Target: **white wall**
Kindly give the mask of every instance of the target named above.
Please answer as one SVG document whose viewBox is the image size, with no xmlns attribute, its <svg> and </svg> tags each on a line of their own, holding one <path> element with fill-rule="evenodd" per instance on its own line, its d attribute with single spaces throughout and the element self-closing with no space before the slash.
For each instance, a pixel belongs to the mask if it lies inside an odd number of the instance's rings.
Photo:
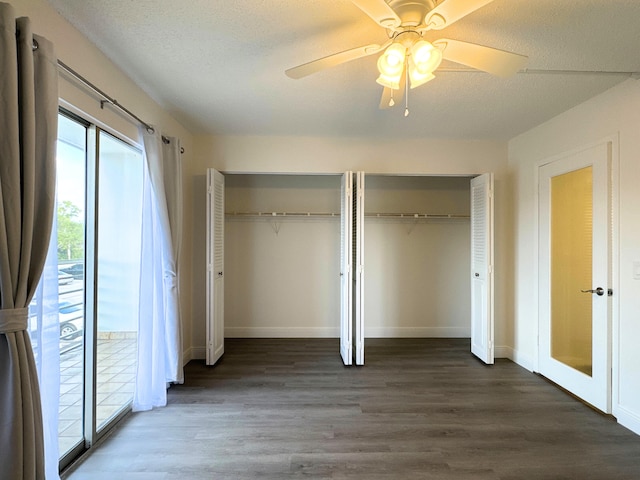
<svg viewBox="0 0 640 480">
<path fill-rule="evenodd" d="M 510 296 L 509 266 L 511 262 L 511 245 L 506 235 L 508 231 L 507 174 L 507 146 L 505 142 L 490 141 L 435 139 L 401 139 L 322 137 L 203 136 L 196 138 L 196 155 L 194 169 L 195 198 L 202 198 L 202 179 L 208 166 L 229 173 L 299 173 L 340 174 L 346 170 L 363 171 L 368 175 L 375 174 L 466 176 L 494 171 L 496 183 L 496 353 L 498 357 L 511 355 Z M 203 232 L 194 231 L 193 343 L 194 353 L 204 354 L 205 323 L 204 314 L 204 271 L 198 271 L 203 261 L 197 257 Z M 195 215 L 202 215 L 204 204 L 199 199 L 194 206 Z M 197 219 L 194 225 L 200 230 L 203 223 Z"/>
<path fill-rule="evenodd" d="M 185 149 L 183 157 L 185 186 L 184 231 L 182 245 L 183 249 L 180 264 L 181 313 L 183 321 L 183 345 L 188 359 L 190 355 L 191 339 L 191 255 L 191 242 L 189 237 L 192 227 L 192 213 L 193 209 L 190 192 L 191 179 L 190 166 L 194 151 L 192 135 L 137 86 L 94 45 L 64 19 L 44 0 L 7 0 L 15 8 L 16 16 L 26 16 L 30 18 L 33 32 L 45 37 L 54 43 L 56 53 L 59 59 L 99 87 L 145 121 L 158 127 L 163 134 L 179 137 Z M 65 74 L 61 72 L 59 86 L 61 105 L 68 108 L 108 130 L 116 132 L 137 143 L 137 125 L 125 116 L 107 106 L 101 110 L 99 99 Z"/>
<path fill-rule="evenodd" d="M 509 168 L 512 179 L 513 217 L 515 252 L 514 283 L 515 287 L 514 358 L 526 368 L 535 369 L 537 341 L 537 296 L 537 283 L 535 259 L 536 239 L 536 188 L 534 175 L 537 163 L 553 156 L 612 137 L 616 138 L 619 168 L 613 184 L 619 195 L 619 218 L 616 242 L 619 253 L 619 262 L 614 262 L 614 304 L 620 307 L 614 313 L 614 354 L 613 413 L 621 423 L 640 434 L 640 350 L 637 345 L 640 334 L 640 280 L 633 278 L 632 264 L 640 259 L 640 81 L 628 81 L 574 108 L 509 142 Z"/>
</svg>

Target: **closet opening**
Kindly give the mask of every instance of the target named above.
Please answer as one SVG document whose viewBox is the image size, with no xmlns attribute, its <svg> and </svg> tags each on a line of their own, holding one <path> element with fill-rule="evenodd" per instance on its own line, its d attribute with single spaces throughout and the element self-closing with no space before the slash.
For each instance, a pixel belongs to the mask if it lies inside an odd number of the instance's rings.
<svg viewBox="0 0 640 480">
<path fill-rule="evenodd" d="M 207 364 L 213 365 L 224 352 L 224 338 L 339 338 L 340 354 L 345 365 L 364 365 L 365 338 L 471 338 L 471 351 L 487 364 L 493 363 L 493 174 L 473 176 L 390 176 L 348 172 L 344 175 L 221 174 L 210 169 L 208 173 L 206 292 Z"/>
<path fill-rule="evenodd" d="M 341 175 L 225 174 L 224 270 L 224 337 L 229 338 L 336 338 L 340 337 L 340 243 Z"/>
<path fill-rule="evenodd" d="M 470 278 L 471 260 L 470 183 L 472 177 L 408 176 L 366 175 L 364 233 L 365 270 L 364 295 L 365 338 L 421 337 L 426 338 L 444 337 L 471 338 L 471 299 Z"/>
</svg>

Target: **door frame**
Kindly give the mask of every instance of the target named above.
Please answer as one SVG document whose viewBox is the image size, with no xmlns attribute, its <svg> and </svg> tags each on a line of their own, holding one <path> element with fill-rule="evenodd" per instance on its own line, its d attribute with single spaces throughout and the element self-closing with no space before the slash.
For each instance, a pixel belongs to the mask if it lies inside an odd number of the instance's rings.
<svg viewBox="0 0 640 480">
<path fill-rule="evenodd" d="M 610 229 L 609 284 L 613 291 L 609 308 L 609 338 L 611 339 L 609 364 L 611 365 L 609 411 L 613 416 L 617 416 L 617 410 L 619 394 L 619 293 L 620 283 L 619 238 L 619 134 L 616 133 L 592 142 L 557 153 L 535 162 L 533 176 L 534 205 L 535 211 L 533 217 L 534 234 L 532 240 L 534 268 L 532 274 L 532 281 L 533 305 L 536 337 L 533 355 L 533 372 L 540 373 L 539 334 L 541 326 L 540 317 L 540 292 L 539 288 L 540 270 L 539 238 L 540 232 L 540 220 L 539 216 L 540 200 L 539 188 L 540 184 L 540 167 L 578 153 L 608 143 L 610 158 Z"/>
</svg>

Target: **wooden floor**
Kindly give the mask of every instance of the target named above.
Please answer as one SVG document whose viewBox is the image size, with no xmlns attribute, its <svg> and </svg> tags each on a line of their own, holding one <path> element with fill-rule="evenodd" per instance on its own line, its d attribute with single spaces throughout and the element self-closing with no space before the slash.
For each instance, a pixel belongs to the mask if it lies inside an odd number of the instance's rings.
<svg viewBox="0 0 640 480">
<path fill-rule="evenodd" d="M 429 479 L 481 480 L 486 479 L 603 480 L 640 479 L 640 437 L 581 403 L 548 382 L 509 361 L 499 359 L 494 366 L 485 366 L 470 355 L 468 340 L 430 339 L 367 340 L 365 367 L 342 367 L 336 339 L 291 340 L 244 339 L 226 341 L 226 352 L 220 364 L 211 368 L 196 360 L 186 367 L 185 384 L 170 388 L 168 407 L 133 415 L 66 478 L 73 480 L 284 479 L 288 478 L 388 480 Z"/>
</svg>

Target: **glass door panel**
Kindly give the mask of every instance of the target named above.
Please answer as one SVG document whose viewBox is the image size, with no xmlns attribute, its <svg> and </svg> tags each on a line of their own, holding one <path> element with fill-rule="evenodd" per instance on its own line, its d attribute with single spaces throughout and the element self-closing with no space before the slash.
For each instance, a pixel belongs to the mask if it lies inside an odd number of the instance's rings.
<svg viewBox="0 0 640 480">
<path fill-rule="evenodd" d="M 57 242 L 59 326 L 60 330 L 60 393 L 58 437 L 60 455 L 64 456 L 84 440 L 83 422 L 84 400 L 84 283 L 85 237 L 85 169 L 87 142 L 87 130 L 85 125 L 63 115 L 59 115 L 57 153 Z"/>
<path fill-rule="evenodd" d="M 593 167 L 587 167 L 551 178 L 551 354 L 553 358 L 587 375 L 592 376 L 592 296 L 584 294 L 581 290 L 590 289 L 592 284 L 593 176 Z"/>
<path fill-rule="evenodd" d="M 130 405 L 132 400 L 137 357 L 138 299 L 139 294 L 142 210 L 143 158 L 140 151 L 104 132 L 100 132 L 99 140 L 97 260 L 97 286 L 96 291 L 97 309 L 96 428 L 99 432 L 108 421 Z"/>
</svg>

